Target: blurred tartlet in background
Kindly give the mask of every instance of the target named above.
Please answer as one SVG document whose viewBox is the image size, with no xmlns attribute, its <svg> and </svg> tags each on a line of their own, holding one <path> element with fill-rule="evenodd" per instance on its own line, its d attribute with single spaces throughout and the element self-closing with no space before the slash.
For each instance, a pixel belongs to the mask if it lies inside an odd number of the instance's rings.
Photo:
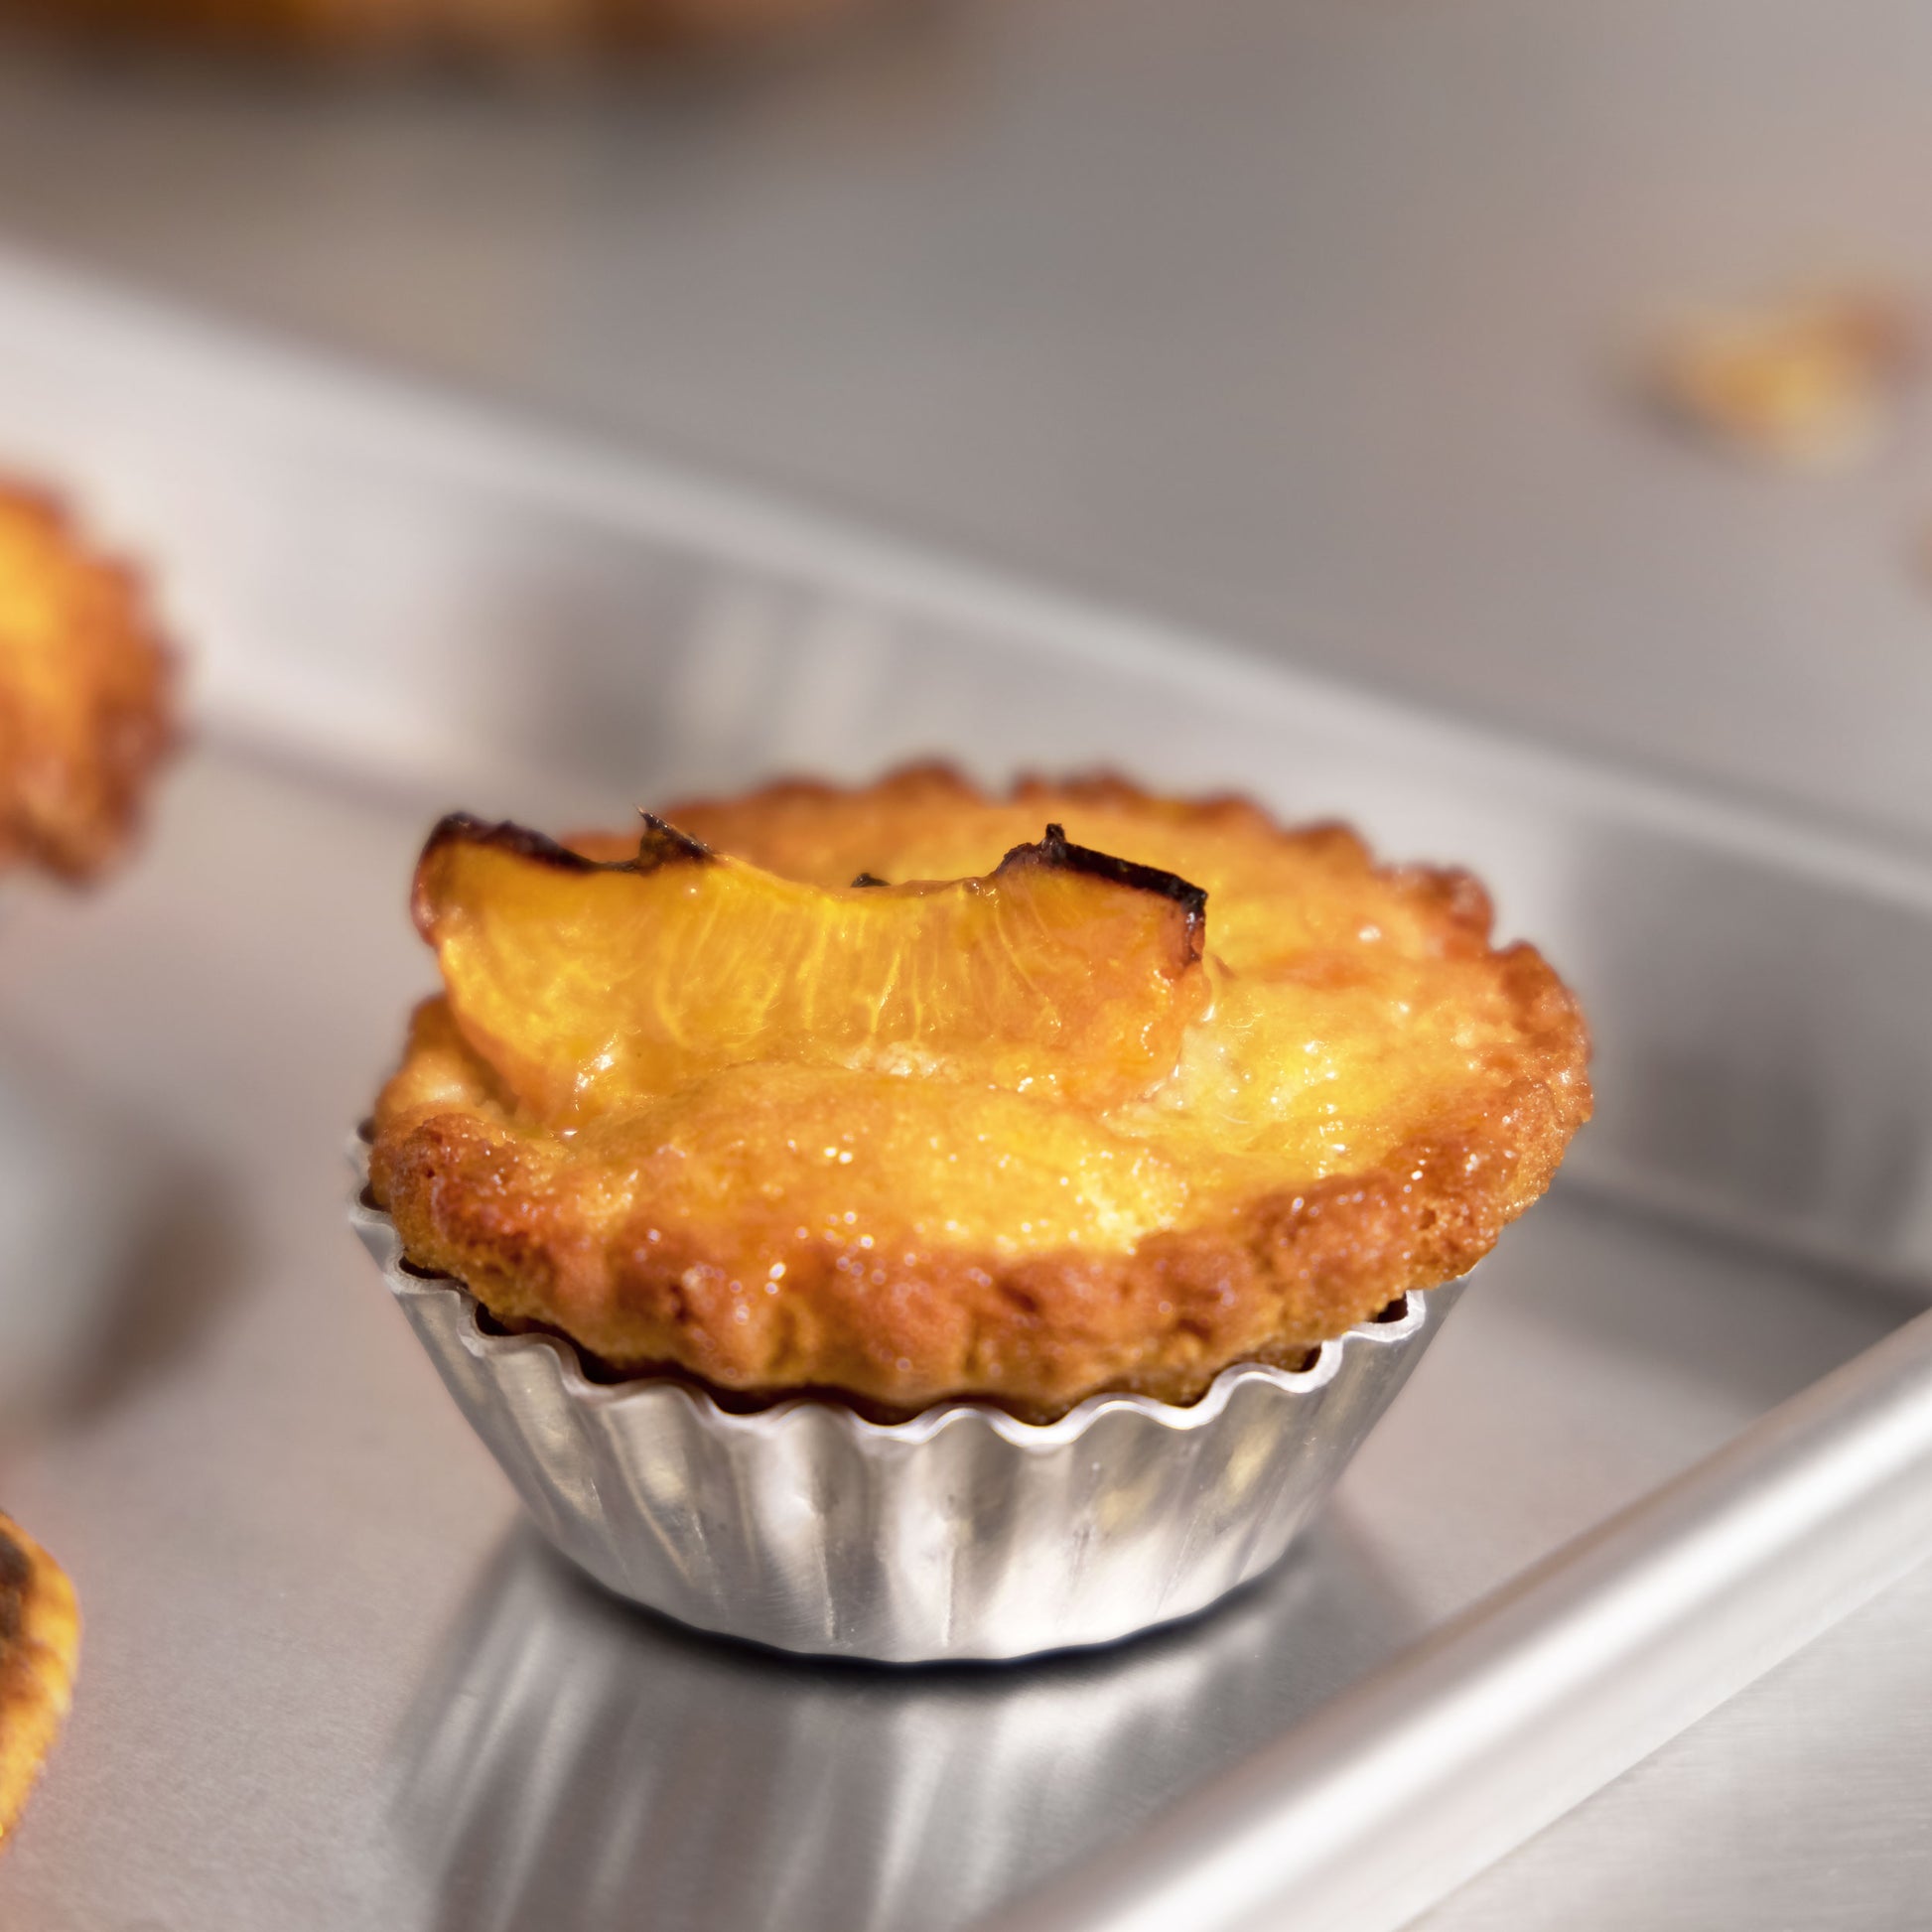
<svg viewBox="0 0 1932 1932">
<path fill-rule="evenodd" d="M 1688 315 L 1660 334 L 1648 355 L 1646 384 L 1671 419 L 1715 449 L 1757 462 L 1825 472 L 1848 467 L 1880 450 L 1899 426 L 1906 389 L 1925 372 L 1926 320 L 1902 286 L 1869 280 L 1841 286 L 1820 286 Z"/>
<path fill-rule="evenodd" d="M 449 65 L 504 69 L 576 64 L 590 58 L 668 58 L 751 49 L 784 42 L 864 6 L 868 0 L 12 0 L 6 11 L 46 32 L 86 45 L 301 61 L 332 67 Z"/>
<path fill-rule="evenodd" d="M 145 586 L 134 569 L 97 548 L 54 497 L 18 482 L 0 483 L 0 872 L 91 888 L 127 857 L 139 840 L 155 779 L 178 740 L 175 658 L 157 626 Z M 152 1277 L 151 1258 L 135 1265 L 161 1184 L 148 1141 L 81 1087 L 65 1065 L 34 1050 L 32 1038 L 0 1036 L 0 1445 L 33 1434 L 92 1380 L 104 1340 L 123 1319 L 122 1298 Z"/>
<path fill-rule="evenodd" d="M 124 855 L 139 831 L 152 779 L 177 740 L 174 663 L 135 572 L 92 546 L 54 498 L 19 483 L 0 483 L 0 868 L 33 867 L 74 884 L 97 878 Z"/>
<path fill-rule="evenodd" d="M 0 1846 L 4 1846 L 62 1726 L 69 1705 L 79 1643 L 79 1616 L 72 1587 L 57 1562 L 4 1513 L 0 1513 Z"/>
</svg>

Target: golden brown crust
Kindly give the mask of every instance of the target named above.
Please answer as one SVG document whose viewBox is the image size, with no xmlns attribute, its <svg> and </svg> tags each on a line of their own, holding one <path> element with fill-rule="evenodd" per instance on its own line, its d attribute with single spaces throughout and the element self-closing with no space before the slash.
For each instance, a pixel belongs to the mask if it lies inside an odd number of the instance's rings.
<svg viewBox="0 0 1932 1932">
<path fill-rule="evenodd" d="M 0 1513 L 0 1845 L 5 1842 L 38 1777 L 69 1710 L 78 1654 L 79 1622 L 73 1587 L 54 1560 L 5 1515 Z"/>
<path fill-rule="evenodd" d="M 1356 919 L 1362 893 L 1408 924 L 1420 974 L 1458 973 L 1504 1016 L 1481 1079 L 1449 1084 L 1368 1158 L 1305 1177 L 1247 1159 L 1218 1183 L 1165 1194 L 1166 1170 L 1127 1182 L 1133 1238 L 1035 1246 L 980 1236 L 950 1240 L 927 1224 L 818 1214 L 813 1183 L 788 1180 L 783 1151 L 843 1132 L 846 1154 L 892 1177 L 905 1161 L 906 1090 L 865 1073 L 740 1071 L 718 1078 L 642 1152 L 629 1148 L 621 1167 L 517 1115 L 437 1000 L 418 1011 L 404 1064 L 378 1103 L 371 1180 L 416 1264 L 462 1278 L 499 1318 L 553 1325 L 621 1373 L 676 1367 L 730 1392 L 829 1387 L 897 1413 L 952 1395 L 987 1395 L 1030 1415 L 1050 1415 L 1103 1388 L 1188 1401 L 1233 1360 L 1294 1361 L 1403 1295 L 1464 1274 L 1547 1184 L 1589 1104 L 1587 1032 L 1575 1002 L 1534 948 L 1488 949 L 1488 899 L 1465 874 L 1373 867 L 1354 834 L 1329 826 L 1283 832 L 1244 801 L 1162 802 L 1112 778 L 1019 788 L 1017 810 L 1083 802 L 1197 841 L 1208 826 L 1290 862 Z M 989 806 L 964 780 L 926 766 L 856 793 L 789 783 L 735 801 L 668 808 L 671 821 L 717 846 L 796 876 L 837 876 L 867 841 L 860 820 L 899 828 Z M 1044 1167 L 1063 1157 L 1018 1097 L 971 1094 L 941 1119 L 1015 1163 L 1022 1198 L 1029 1134 L 1038 1131 Z M 1159 1129 L 1114 1119 L 1103 1154 L 1118 1167 Z M 1347 952 L 1324 939 L 1308 970 L 1317 989 L 1349 972 Z M 1207 946 L 1214 949 L 1216 904 L 1210 886 Z M 1319 904 L 1300 910 L 1314 931 L 1325 916 Z M 1165 865 L 1169 850 L 1131 854 Z"/>
<path fill-rule="evenodd" d="M 153 770 L 173 746 L 172 656 L 153 628 L 139 584 L 129 569 L 89 550 L 60 506 L 32 491 L 0 485 L 0 866 L 27 862 L 73 881 L 94 877 L 121 855 L 137 827 Z"/>
</svg>

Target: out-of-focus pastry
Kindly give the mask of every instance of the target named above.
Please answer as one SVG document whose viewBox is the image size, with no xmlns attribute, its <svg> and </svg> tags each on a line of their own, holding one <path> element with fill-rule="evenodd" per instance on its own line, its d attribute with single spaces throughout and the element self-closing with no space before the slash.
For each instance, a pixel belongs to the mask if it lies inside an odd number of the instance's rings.
<svg viewBox="0 0 1932 1932">
<path fill-rule="evenodd" d="M 601 55 L 705 50 L 777 41 L 853 10 L 865 0 L 15 0 L 15 11 L 52 28 L 93 41 L 351 63 L 441 61 L 514 67 Z"/>
<path fill-rule="evenodd" d="M 29 1796 L 68 1713 L 78 1656 L 79 1618 L 73 1587 L 55 1561 L 5 1514 L 0 1514 L 0 1846 L 5 1842 Z"/>
<path fill-rule="evenodd" d="M 1650 369 L 1655 392 L 1674 417 L 1707 439 L 1745 456 L 1802 467 L 1831 467 L 1857 460 L 1881 444 L 1895 417 L 1904 381 L 1918 365 L 1922 346 L 1920 321 L 1902 295 L 1876 287 L 1806 295 L 1688 319 L 1658 341 Z"/>
<path fill-rule="evenodd" d="M 173 746 L 175 729 L 172 659 L 135 574 L 126 566 L 94 549 L 55 501 L 29 489 L 0 485 L 0 865 L 32 865 L 70 881 L 91 880 L 121 857 L 137 832 L 155 770 Z"/>
</svg>

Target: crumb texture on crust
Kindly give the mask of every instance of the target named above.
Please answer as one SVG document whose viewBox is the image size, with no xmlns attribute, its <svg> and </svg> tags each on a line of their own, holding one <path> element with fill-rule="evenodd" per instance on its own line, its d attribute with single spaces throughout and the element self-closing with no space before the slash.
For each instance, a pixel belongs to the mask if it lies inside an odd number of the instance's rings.
<svg viewBox="0 0 1932 1932">
<path fill-rule="evenodd" d="M 462 1278 L 499 1319 L 557 1327 L 618 1373 L 677 1368 L 736 1393 L 831 1388 L 897 1413 L 971 1394 L 1043 1418 L 1103 1389 L 1189 1401 L 1234 1360 L 1294 1361 L 1400 1297 L 1465 1273 L 1547 1184 L 1589 1105 L 1587 1034 L 1575 1001 L 1533 947 L 1491 948 L 1488 899 L 1466 874 L 1379 866 L 1344 827 L 1282 828 L 1244 801 L 1156 799 L 1115 778 L 1024 783 L 994 798 L 940 767 L 914 767 L 858 790 L 789 782 L 734 799 L 672 804 L 663 818 L 711 849 L 813 887 L 978 878 L 1051 821 L 1081 846 L 1191 880 L 1206 892 L 1203 1003 L 1166 1076 L 1108 1104 L 949 1077 L 944 1062 L 832 1064 L 788 1058 L 720 1066 L 583 1124 L 545 1120 L 515 1099 L 443 997 L 418 1009 L 402 1065 L 379 1098 L 370 1176 L 414 1263 Z M 580 855 L 608 863 L 637 852 L 636 834 L 572 838 Z"/>
<path fill-rule="evenodd" d="M 4 1514 L 0 1513 L 0 1845 L 4 1845 L 36 1781 L 68 1713 L 77 1661 L 80 1622 L 71 1584 L 51 1557 Z"/>
<path fill-rule="evenodd" d="M 154 629 L 139 585 L 130 570 L 89 550 L 59 506 L 37 493 L 0 484 L 0 865 L 31 863 L 71 881 L 94 877 L 122 853 L 138 825 L 151 775 L 173 743 L 174 721 L 172 656 Z"/>
</svg>

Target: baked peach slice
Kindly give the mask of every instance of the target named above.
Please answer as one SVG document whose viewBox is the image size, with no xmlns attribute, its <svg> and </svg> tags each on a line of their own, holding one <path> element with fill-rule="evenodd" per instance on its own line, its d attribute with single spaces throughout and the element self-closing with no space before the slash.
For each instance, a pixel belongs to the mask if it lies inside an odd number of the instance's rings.
<svg viewBox="0 0 1932 1932">
<path fill-rule="evenodd" d="M 1142 1095 L 1173 1072 L 1186 1030 L 1209 1002 L 1202 957 L 1206 895 L 1177 876 L 1070 844 L 1056 824 L 983 877 L 893 885 L 867 878 L 836 891 L 791 880 L 711 849 L 647 814 L 635 857 L 602 863 L 519 827 L 453 815 L 436 827 L 418 863 L 412 903 L 417 926 L 436 951 L 459 1032 L 527 1112 L 551 1127 L 572 1128 L 735 1064 L 775 1061 L 926 1075 L 1108 1107 Z"/>
</svg>

